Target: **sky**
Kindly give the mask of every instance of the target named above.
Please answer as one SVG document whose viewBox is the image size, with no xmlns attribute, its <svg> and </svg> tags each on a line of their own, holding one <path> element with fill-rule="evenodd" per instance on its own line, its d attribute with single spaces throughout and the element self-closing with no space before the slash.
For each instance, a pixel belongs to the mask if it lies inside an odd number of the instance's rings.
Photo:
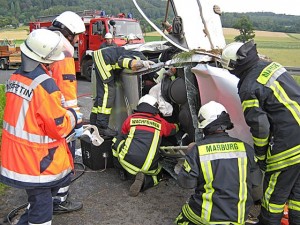
<svg viewBox="0 0 300 225">
<path fill-rule="evenodd" d="M 223 12 L 273 12 L 277 14 L 298 15 L 299 17 L 300 13 L 299 0 L 246 0 L 248 1 L 242 0 L 214 0 L 220 7 Z"/>
</svg>

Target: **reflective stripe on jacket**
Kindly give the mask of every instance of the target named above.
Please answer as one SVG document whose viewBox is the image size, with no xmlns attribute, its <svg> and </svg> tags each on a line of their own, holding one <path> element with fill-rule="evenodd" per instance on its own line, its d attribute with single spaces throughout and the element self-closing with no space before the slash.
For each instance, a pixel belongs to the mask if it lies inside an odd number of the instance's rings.
<svg viewBox="0 0 300 225">
<path fill-rule="evenodd" d="M 35 70 L 29 73 L 24 73 L 19 69 L 10 78 L 6 84 L 6 104 L 4 112 L 2 140 L 1 151 L 2 155 L 1 176 L 1 181 L 9 185 L 21 188 L 41 187 L 45 186 L 48 187 L 56 185 L 69 175 L 72 170 L 73 163 L 71 154 L 67 145 L 65 138 L 71 131 L 77 122 L 75 111 L 72 109 L 68 110 L 62 107 L 61 102 L 61 93 L 52 78 L 46 74 L 47 70 L 40 64 Z"/>
<path fill-rule="evenodd" d="M 116 70 L 120 70 L 125 68 L 130 69 L 131 67 L 131 63 L 132 59 L 140 59 L 144 60 L 146 59 L 144 55 L 140 52 L 136 51 L 131 51 L 127 50 L 126 51 L 124 47 L 107 47 L 109 48 L 105 48 L 98 50 L 94 51 L 92 54 L 95 67 L 96 74 L 101 78 L 104 83 L 108 83 L 114 79 L 114 71 Z"/>
<path fill-rule="evenodd" d="M 77 111 L 79 111 L 79 109 L 77 99 L 77 84 L 75 66 L 74 59 L 71 57 L 67 57 L 63 60 L 54 62 L 55 63 L 51 64 L 52 77 L 55 81 L 57 85 L 64 97 L 64 99 L 63 104 L 65 108 L 72 108 Z"/>
<path fill-rule="evenodd" d="M 250 172 L 258 167 L 255 165 L 253 149 L 250 146 L 235 138 L 228 136 L 226 132 L 217 134 L 207 135 L 199 144 L 199 146 L 195 145 L 190 152 L 186 154 L 186 159 L 178 176 L 178 181 L 179 185 L 185 188 L 195 188 L 195 193 L 190 197 L 189 202 L 182 207 L 182 211 L 187 218 L 192 222 L 196 224 L 203 224 L 199 221 L 205 221 L 211 224 L 244 224 L 248 214 L 252 202 L 251 193 L 251 187 L 252 183 L 250 179 Z"/>
<path fill-rule="evenodd" d="M 162 136 L 170 136 L 176 134 L 178 128 L 176 124 L 169 123 L 158 115 L 154 115 L 149 113 L 134 113 L 125 120 L 122 127 L 122 134 L 127 136 L 126 137 L 125 141 L 121 141 L 120 143 L 115 142 L 117 146 L 114 152 L 114 156 L 118 157 L 119 161 L 126 170 L 131 174 L 135 174 L 139 171 L 149 175 L 156 175 L 160 172 L 161 168 L 158 163 L 160 157 L 159 153 L 159 149 L 161 142 Z"/>
<path fill-rule="evenodd" d="M 241 100 L 246 121 L 251 128 L 251 132 L 253 137 L 255 151 L 258 159 L 262 160 L 266 160 L 267 165 L 266 172 L 282 170 L 288 167 L 300 163 L 300 140 L 299 136 L 300 132 L 300 88 L 292 77 L 287 73 L 286 69 L 279 64 L 274 62 L 261 62 L 249 70 L 240 81 L 239 86 L 239 93 Z"/>
</svg>

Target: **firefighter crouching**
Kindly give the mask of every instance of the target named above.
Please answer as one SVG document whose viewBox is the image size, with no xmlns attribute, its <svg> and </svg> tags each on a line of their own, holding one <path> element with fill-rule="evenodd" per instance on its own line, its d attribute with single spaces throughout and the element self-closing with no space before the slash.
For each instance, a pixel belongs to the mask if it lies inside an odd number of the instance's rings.
<svg viewBox="0 0 300 225">
<path fill-rule="evenodd" d="M 73 159 L 66 142 L 65 138 L 74 128 L 79 121 L 74 108 L 66 109 L 61 105 L 62 95 L 54 81 L 51 77 L 47 66 L 57 60 L 61 60 L 65 57 L 62 52 L 63 46 L 61 33 L 42 29 L 37 29 L 30 33 L 25 42 L 20 45 L 22 61 L 21 67 L 12 74 L 6 85 L 6 105 L 4 111 L 2 140 L 1 151 L 2 155 L 1 174 L 0 178 L 2 183 L 18 188 L 25 189 L 28 197 L 28 206 L 25 212 L 21 217 L 18 224 L 51 224 L 53 207 L 52 200 L 52 196 L 55 196 L 58 190 L 64 183 L 69 181 L 71 173 L 73 169 Z"/>
<path fill-rule="evenodd" d="M 194 144 L 187 150 L 186 158 L 178 175 L 178 182 L 181 187 L 186 188 L 195 188 L 195 192 L 190 198 L 187 203 L 183 205 L 182 210 L 176 219 L 175 223 L 183 225 L 194 224 L 229 224 L 240 225 L 245 224 L 250 207 L 253 203 L 251 193 L 252 188 L 251 173 L 260 170 L 254 160 L 254 150 L 247 144 L 238 139 L 229 136 L 225 130 L 229 130 L 233 128 L 229 115 L 224 106 L 216 102 L 212 101 L 200 107 L 198 119 L 199 123 L 199 128 L 203 129 L 204 137 L 198 145 Z"/>
<path fill-rule="evenodd" d="M 115 78 L 124 68 L 128 68 L 133 70 L 137 70 L 143 68 L 149 68 L 151 64 L 155 62 L 147 61 L 144 55 L 140 52 L 127 50 L 123 47 L 108 47 L 93 52 L 93 61 L 95 66 L 96 78 L 96 90 L 97 94 L 94 103 L 90 116 L 90 123 L 97 126 L 99 131 L 99 134 L 104 136 L 113 137 L 117 135 L 117 131 L 114 130 L 108 127 L 109 119 L 114 102 L 115 98 Z"/>
<path fill-rule="evenodd" d="M 159 149 L 163 137 L 174 135 L 178 132 L 178 126 L 175 124 L 169 123 L 160 116 L 159 113 L 157 99 L 151 95 L 147 94 L 140 99 L 138 103 L 137 110 L 125 120 L 122 126 L 122 134 L 113 139 L 113 143 L 112 147 L 115 163 L 115 167 L 120 171 L 121 179 L 126 180 L 126 174 L 136 175 L 134 183 L 131 186 L 129 192 L 129 196 L 137 196 L 141 190 L 143 191 L 158 184 L 160 180 L 162 167 L 159 163 L 160 158 Z"/>
<path fill-rule="evenodd" d="M 61 32 L 63 36 L 64 50 L 65 59 L 55 62 L 50 66 L 52 73 L 52 77 L 55 81 L 58 87 L 64 96 L 63 105 L 66 108 L 73 108 L 76 112 L 76 113 L 80 114 L 80 109 L 78 105 L 77 96 L 77 84 L 75 66 L 74 57 L 73 59 L 74 51 L 74 46 L 78 41 L 79 35 L 85 31 L 85 26 L 80 16 L 75 13 L 70 11 L 67 11 L 62 13 L 57 17 L 53 20 L 52 24 L 49 28 L 49 30 Z M 71 201 L 68 199 L 69 193 L 69 183 L 67 186 L 63 187 L 58 191 L 58 195 L 54 197 L 54 209 L 53 214 L 69 212 L 81 209 L 83 206 L 82 202 Z M 77 124 L 75 131 L 75 137 L 79 137 L 83 134 L 83 129 L 82 124 Z M 68 144 L 74 160 L 75 154 L 76 140 L 68 142 Z"/>
<path fill-rule="evenodd" d="M 261 224 L 279 224 L 283 214 L 285 203 L 288 203 L 289 213 L 289 225 L 300 225 L 300 128 L 300 87 L 283 66 L 275 62 L 267 62 L 259 58 L 255 43 L 252 41 L 244 43 L 238 42 L 234 42 L 228 45 L 223 49 L 222 56 L 222 66 L 240 79 L 238 85 L 238 92 L 243 108 L 244 116 L 253 137 L 255 154 L 261 169 L 265 171 L 263 190 L 262 208 L 259 218 Z"/>
</svg>

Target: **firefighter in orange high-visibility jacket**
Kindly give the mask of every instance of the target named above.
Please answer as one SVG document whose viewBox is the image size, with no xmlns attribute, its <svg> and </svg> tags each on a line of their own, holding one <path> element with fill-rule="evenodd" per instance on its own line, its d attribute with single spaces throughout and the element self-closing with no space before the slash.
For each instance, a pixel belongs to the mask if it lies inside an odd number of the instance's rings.
<svg viewBox="0 0 300 225">
<path fill-rule="evenodd" d="M 75 66 L 74 57 L 73 59 L 74 51 L 74 45 L 79 41 L 79 35 L 85 31 L 85 26 L 83 21 L 80 16 L 73 12 L 69 11 L 65 11 L 53 20 L 52 24 L 49 28 L 49 30 L 62 32 L 63 36 L 64 49 L 65 59 L 63 60 L 54 62 L 49 66 L 52 72 L 52 76 L 63 95 L 64 96 L 63 105 L 66 108 L 72 108 L 78 113 L 80 113 L 80 109 L 78 105 L 77 98 L 77 84 Z M 59 190 L 58 195 L 54 197 L 54 214 L 68 213 L 74 211 L 81 209 L 83 206 L 82 202 L 72 200 L 72 201 L 68 198 L 69 194 L 69 189 L 70 185 L 67 185 Z M 76 139 L 68 143 L 70 149 L 74 160 L 75 157 Z M 75 133 L 75 137 L 80 137 L 83 132 L 83 128 L 79 123 L 74 131 Z"/>
<path fill-rule="evenodd" d="M 21 67 L 14 72 L 6 83 L 6 105 L 4 110 L 1 152 L 2 156 L 0 181 L 8 185 L 18 188 L 25 189 L 28 197 L 28 206 L 25 212 L 21 217 L 18 224 L 51 224 L 53 207 L 52 196 L 55 196 L 58 190 L 64 183 L 69 181 L 73 168 L 73 161 L 71 153 L 67 145 L 65 137 L 74 129 L 80 120 L 73 108 L 66 109 L 62 105 L 62 95 L 59 89 L 51 77 L 51 73 L 48 69 L 50 64 L 64 58 L 62 37 L 61 33 L 43 29 L 38 29 L 31 32 L 25 42 L 20 46 L 22 62 Z"/>
<path fill-rule="evenodd" d="M 198 119 L 200 129 L 203 129 L 204 137 L 199 143 L 189 146 L 182 168 L 179 172 L 177 181 L 180 186 L 184 188 L 194 188 L 195 192 L 183 206 L 181 212 L 177 217 L 175 223 L 179 225 L 194 225 L 225 224 L 244 225 L 252 203 L 253 175 L 260 170 L 254 159 L 254 152 L 252 147 L 236 138 L 230 137 L 226 131 L 233 128 L 229 115 L 224 106 L 217 102 L 211 101 L 200 108 Z"/>
<path fill-rule="evenodd" d="M 156 98 L 146 93 L 139 101 L 136 111 L 125 120 L 122 126 L 122 134 L 113 139 L 113 143 L 112 148 L 115 162 L 115 166 L 119 171 L 121 180 L 126 180 L 126 174 L 135 175 L 135 182 L 130 186 L 129 195 L 133 197 L 137 196 L 141 190 L 143 191 L 158 184 L 160 180 L 162 167 L 159 163 L 160 158 L 159 149 L 163 137 L 171 136 L 176 134 L 178 130 L 178 125 L 168 122 L 159 115 L 158 103 Z"/>
</svg>

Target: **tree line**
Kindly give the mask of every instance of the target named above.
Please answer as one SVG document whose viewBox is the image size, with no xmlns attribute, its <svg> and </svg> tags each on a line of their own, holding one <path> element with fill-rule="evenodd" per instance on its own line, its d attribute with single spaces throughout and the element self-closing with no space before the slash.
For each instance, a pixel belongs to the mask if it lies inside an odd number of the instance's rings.
<svg viewBox="0 0 300 225">
<path fill-rule="evenodd" d="M 132 1 L 128 0 L 101 0 L 97 1 L 93 0 L 0 0 L 0 28 L 8 26 L 18 27 L 21 24 L 28 25 L 29 22 L 37 19 L 41 16 L 56 15 L 67 10 L 75 11 L 92 10 L 104 10 L 107 15 L 116 15 L 121 12 L 128 13 L 132 13 L 134 17 L 140 20 L 144 32 L 149 32 L 153 30 L 151 26 L 144 20 L 135 7 Z M 269 12 L 241 13 L 233 13 L 223 12 L 221 18 L 223 27 L 232 28 L 242 17 L 246 17 L 252 23 L 255 30 L 260 30 L 277 32 L 296 33 L 300 33 L 300 20 L 299 16 L 294 16 L 282 14 L 276 14 Z M 150 18 L 159 26 L 165 17 L 166 7 L 166 1 L 156 0 L 139 0 L 138 3 L 144 11 L 146 15 Z M 171 23 L 172 15 L 169 15 L 168 19 Z"/>
</svg>

